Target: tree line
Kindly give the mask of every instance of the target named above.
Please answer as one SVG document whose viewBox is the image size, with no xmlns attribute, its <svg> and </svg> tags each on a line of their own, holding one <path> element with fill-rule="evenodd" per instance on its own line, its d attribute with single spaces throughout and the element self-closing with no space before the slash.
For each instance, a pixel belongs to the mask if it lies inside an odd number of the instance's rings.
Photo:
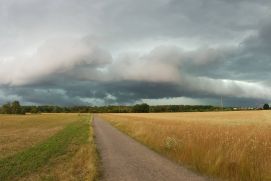
<svg viewBox="0 0 271 181">
<path fill-rule="evenodd" d="M 166 105 L 150 106 L 147 104 L 138 104 L 130 106 L 125 106 L 121 105 L 117 106 L 116 105 L 102 106 L 54 106 L 50 105 L 32 106 L 22 106 L 19 101 L 15 101 L 6 103 L 0 107 L 0 114 L 20 114 L 31 113 L 35 114 L 42 113 L 141 113 L 154 112 L 152 113 L 159 112 L 198 112 L 217 111 L 221 111 L 222 109 L 219 107 L 207 105 Z M 223 112 L 224 111 L 228 111 L 235 110 L 231 107 L 223 108 Z M 269 105 L 265 103 L 262 109 L 269 110 Z"/>
<path fill-rule="evenodd" d="M 25 113 L 22 106 L 20 105 L 19 101 L 15 101 L 11 103 L 9 102 L 3 105 L 2 106 L 0 112 L 3 114 L 25 114 Z"/>
</svg>

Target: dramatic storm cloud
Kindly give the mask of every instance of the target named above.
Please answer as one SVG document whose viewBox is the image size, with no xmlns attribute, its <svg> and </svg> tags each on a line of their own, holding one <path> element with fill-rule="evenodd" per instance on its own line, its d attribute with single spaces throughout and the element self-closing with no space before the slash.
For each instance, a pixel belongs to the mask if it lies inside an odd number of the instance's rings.
<svg viewBox="0 0 271 181">
<path fill-rule="evenodd" d="M 254 1 L 250 0 L 151 0 L 147 1 L 121 0 L 92 0 L 88 1 L 82 0 L 1 0 L 0 8 L 0 103 L 16 99 L 26 104 L 91 105 L 118 104 L 131 104 L 139 102 L 145 102 L 153 104 L 218 104 L 221 96 L 227 105 L 237 106 L 241 105 L 254 106 L 271 101 L 271 83 L 270 79 L 271 61 L 271 2 L 267 0 Z"/>
</svg>

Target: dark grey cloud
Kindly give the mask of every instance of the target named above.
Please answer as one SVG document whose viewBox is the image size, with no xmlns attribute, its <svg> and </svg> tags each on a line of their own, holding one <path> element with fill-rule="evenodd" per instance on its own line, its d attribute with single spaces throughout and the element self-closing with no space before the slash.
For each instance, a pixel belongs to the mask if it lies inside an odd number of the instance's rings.
<svg viewBox="0 0 271 181">
<path fill-rule="evenodd" d="M 223 96 L 227 105 L 255 105 L 271 100 L 271 83 L 269 79 L 271 64 L 271 31 L 270 12 L 271 2 L 266 0 L 255 1 L 249 0 L 209 0 L 205 1 L 187 0 L 152 0 L 148 1 L 114 0 L 99 1 L 69 0 L 44 1 L 30 0 L 3 0 L 0 4 L 0 102 L 17 99 L 28 104 L 92 105 L 115 104 L 129 104 L 144 100 L 162 100 L 180 97 L 198 101 L 204 104 L 216 104 L 219 97 Z"/>
</svg>

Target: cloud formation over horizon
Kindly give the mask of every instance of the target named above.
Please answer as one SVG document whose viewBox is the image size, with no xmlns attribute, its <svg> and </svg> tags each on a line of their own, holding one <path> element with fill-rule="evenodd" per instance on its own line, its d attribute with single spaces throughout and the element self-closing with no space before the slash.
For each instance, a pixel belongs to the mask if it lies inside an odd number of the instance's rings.
<svg viewBox="0 0 271 181">
<path fill-rule="evenodd" d="M 218 104 L 220 96 L 224 97 L 226 105 L 237 106 L 242 105 L 253 106 L 271 101 L 271 81 L 269 81 L 271 64 L 271 29 L 270 12 L 271 2 L 264 0 L 257 1 L 243 0 L 234 1 L 218 0 L 209 0 L 201 2 L 193 0 L 162 0 L 156 1 L 108 0 L 104 1 L 62 0 L 53 1 L 15 0 L 10 1 L 4 0 L 0 5 L 0 22 L 3 26 L 0 30 L 0 103 L 11 100 L 17 99 L 26 104 L 92 105 L 117 104 L 131 104 L 143 101 L 151 103 L 168 104 Z"/>
</svg>

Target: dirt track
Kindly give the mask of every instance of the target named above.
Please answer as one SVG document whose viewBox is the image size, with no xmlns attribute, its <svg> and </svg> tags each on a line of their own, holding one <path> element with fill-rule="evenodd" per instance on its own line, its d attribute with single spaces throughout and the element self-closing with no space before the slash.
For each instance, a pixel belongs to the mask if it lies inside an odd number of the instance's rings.
<svg viewBox="0 0 271 181">
<path fill-rule="evenodd" d="M 103 173 L 102 180 L 111 181 L 204 181 L 208 179 L 197 175 L 178 165 L 172 162 L 158 154 L 152 151 L 119 131 L 113 127 L 108 123 L 95 116 L 94 119 L 94 127 L 96 139 L 97 146 L 102 160 L 102 167 Z"/>
</svg>

